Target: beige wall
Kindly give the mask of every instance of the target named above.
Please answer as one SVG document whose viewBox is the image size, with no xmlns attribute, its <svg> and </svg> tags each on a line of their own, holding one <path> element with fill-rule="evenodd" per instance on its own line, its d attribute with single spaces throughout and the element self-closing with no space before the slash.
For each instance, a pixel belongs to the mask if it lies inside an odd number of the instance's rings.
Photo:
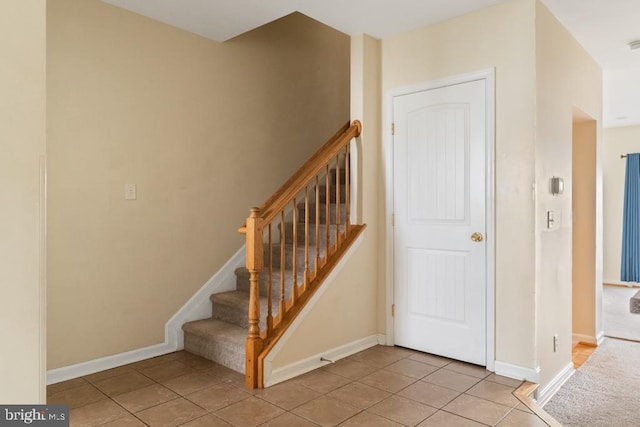
<svg viewBox="0 0 640 427">
<path fill-rule="evenodd" d="M 532 198 L 535 112 L 534 108 L 535 82 L 533 2 L 528 0 L 519 0 L 509 2 L 432 26 L 391 38 L 383 41 L 383 90 L 434 80 L 495 67 L 496 79 L 496 113 L 495 160 L 496 182 L 495 195 L 496 229 L 496 309 L 495 350 L 496 360 L 530 369 L 535 368 L 534 327 L 534 203 Z"/>
<path fill-rule="evenodd" d="M 611 128 L 603 131 L 603 164 L 604 186 L 604 283 L 627 283 L 620 281 L 622 233 L 622 220 L 624 201 L 624 185 L 626 166 L 626 161 L 619 156 L 623 154 L 640 152 L 640 126 L 633 126 L 629 127 Z"/>
<path fill-rule="evenodd" d="M 543 389 L 561 370 L 571 365 L 572 317 L 572 225 L 571 221 L 572 201 L 572 134 L 574 107 L 597 121 L 597 147 L 600 141 L 602 92 L 602 77 L 600 68 L 553 16 L 543 4 L 536 1 L 536 64 L 537 83 L 536 114 L 536 148 L 535 155 L 536 177 L 536 317 L 537 360 L 541 368 L 540 379 Z M 549 190 L 549 180 L 553 175 L 565 178 L 566 190 L 562 196 L 552 196 Z M 547 213 L 554 210 L 560 223 L 557 229 L 548 230 L 546 226 Z M 601 260 L 594 259 L 596 281 L 601 273 Z M 556 333 L 559 338 L 559 349 L 555 353 L 553 347 L 553 337 Z M 592 289 L 596 289 L 596 282 L 591 282 Z M 599 173 L 596 169 L 596 181 Z"/>
<path fill-rule="evenodd" d="M 297 13 L 222 44 L 216 43 L 94 0 L 59 0 L 50 2 L 47 15 L 49 184 L 49 222 L 48 369 L 59 367 L 164 342 L 164 324 L 244 243 L 237 231 L 252 206 L 261 204 L 311 153 L 349 119 L 349 38 Z M 138 200 L 124 201 L 124 183 L 137 183 Z"/>
<path fill-rule="evenodd" d="M 581 341 L 596 342 L 595 319 L 594 321 L 596 303 L 595 298 L 596 283 L 595 274 L 595 261 L 596 253 L 595 249 L 596 213 L 596 163 L 597 141 L 597 121 L 585 121 L 574 118 L 572 137 L 572 209 L 573 213 L 572 222 L 572 327 L 573 341 Z"/>
<path fill-rule="evenodd" d="M 277 369 L 329 350 L 384 331 L 384 317 L 380 318 L 377 307 L 384 303 L 379 294 L 385 290 L 377 288 L 382 282 L 377 268 L 379 247 L 378 241 L 378 211 L 383 200 L 379 195 L 377 185 L 380 179 L 380 107 L 381 103 L 380 88 L 380 41 L 365 35 L 351 37 L 351 117 L 362 121 L 363 131 L 357 142 L 357 148 L 360 167 L 357 174 L 360 183 L 357 203 L 359 221 L 367 224 L 360 246 L 351 251 L 348 261 L 332 282 L 327 284 L 328 288 L 308 315 L 277 354 L 272 356 L 272 369 Z"/>
<path fill-rule="evenodd" d="M 9 0 L 0 2 L 0 54 L 3 59 L 0 70 L 0 188 L 0 283 L 2 294 L 2 306 L 0 313 L 0 403 L 5 404 L 44 403 L 46 398 L 45 387 L 45 325 L 44 200 L 44 162 L 46 139 L 45 67 L 46 63 L 46 1 Z"/>
</svg>

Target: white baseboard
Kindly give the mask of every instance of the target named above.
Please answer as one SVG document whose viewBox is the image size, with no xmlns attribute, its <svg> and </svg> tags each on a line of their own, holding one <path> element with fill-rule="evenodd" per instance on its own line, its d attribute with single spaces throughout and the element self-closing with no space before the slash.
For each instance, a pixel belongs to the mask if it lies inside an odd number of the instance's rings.
<svg viewBox="0 0 640 427">
<path fill-rule="evenodd" d="M 165 343 L 147 347 L 84 362 L 59 368 L 53 369 L 47 371 L 47 385 L 49 385 L 106 370 L 158 356 L 173 352 L 177 349 Z"/>
<path fill-rule="evenodd" d="M 573 374 L 575 371 L 573 363 L 569 362 L 545 387 L 537 391 L 537 397 L 536 401 L 539 406 L 543 407 L 564 384 Z"/>
<path fill-rule="evenodd" d="M 216 293 L 235 290 L 236 284 L 235 270 L 244 265 L 245 255 L 245 246 L 243 245 L 225 264 L 222 268 L 209 279 L 165 325 L 165 342 L 160 344 L 100 358 L 47 371 L 47 385 L 48 385 L 136 362 L 142 360 L 180 350 L 184 348 L 184 337 L 182 325 L 190 321 L 211 317 L 211 308 L 210 295 Z"/>
<path fill-rule="evenodd" d="M 519 380 L 526 380 L 531 382 L 538 383 L 539 381 L 540 367 L 533 369 L 511 364 L 504 362 L 499 361 L 495 361 L 494 369 L 495 374 Z"/>
<path fill-rule="evenodd" d="M 210 298 L 212 294 L 236 290 L 237 282 L 235 272 L 236 269 L 245 265 L 245 245 L 243 245 L 224 265 L 221 269 L 210 278 L 165 325 L 165 341 L 170 345 L 180 349 L 184 348 L 184 335 L 182 327 L 185 323 L 210 317 L 212 308 Z"/>
<path fill-rule="evenodd" d="M 379 346 L 380 345 L 389 346 L 393 346 L 393 343 L 389 343 L 388 340 L 387 336 L 384 334 L 378 334 L 377 337 Z"/>
<path fill-rule="evenodd" d="M 602 344 L 605 339 L 605 335 L 604 331 L 602 331 L 597 335 L 597 339 L 596 343 L 598 346 Z"/>
<path fill-rule="evenodd" d="M 379 335 L 372 335 L 370 336 L 309 357 L 300 361 L 291 364 L 274 370 L 267 377 L 267 365 L 265 360 L 265 373 L 264 386 L 268 387 L 298 376 L 356 353 L 377 345 L 380 343 Z M 321 360 L 323 358 L 329 361 Z"/>
</svg>

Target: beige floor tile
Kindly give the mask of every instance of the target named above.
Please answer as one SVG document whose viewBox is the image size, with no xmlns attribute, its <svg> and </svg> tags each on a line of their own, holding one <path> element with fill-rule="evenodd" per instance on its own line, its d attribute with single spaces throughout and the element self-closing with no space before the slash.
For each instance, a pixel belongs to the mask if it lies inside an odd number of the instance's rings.
<svg viewBox="0 0 640 427">
<path fill-rule="evenodd" d="M 485 378 L 491 374 L 491 372 L 487 371 L 485 367 L 458 361 L 453 361 L 444 368 L 445 369 L 476 377 L 481 379 Z"/>
<path fill-rule="evenodd" d="M 533 413 L 527 406 L 522 403 L 520 403 L 514 408 L 517 410 L 518 410 L 529 413 Z"/>
<path fill-rule="evenodd" d="M 212 368 L 218 365 L 212 361 L 196 355 L 192 355 L 191 357 L 188 357 L 182 360 L 181 361 L 191 368 L 198 370 L 204 370 Z"/>
<path fill-rule="evenodd" d="M 534 414 L 522 412 L 523 411 L 514 410 L 509 413 L 505 418 L 496 425 L 499 427 L 544 427 L 548 425 Z"/>
<path fill-rule="evenodd" d="M 485 424 L 494 425 L 504 417 L 511 409 L 506 406 L 484 400 L 476 397 L 463 394 L 447 405 L 443 409 L 447 411 Z"/>
<path fill-rule="evenodd" d="M 178 398 L 151 408 L 147 409 L 136 414 L 142 421 L 152 427 L 175 427 L 197 418 L 205 414 L 205 410 L 191 402 L 183 398 Z"/>
<path fill-rule="evenodd" d="M 414 426 L 416 425 L 437 411 L 437 409 L 406 398 L 395 395 L 390 397 L 368 409 L 367 411 L 371 412 L 407 426 Z"/>
<path fill-rule="evenodd" d="M 215 411 L 229 405 L 245 399 L 251 396 L 250 394 L 238 388 L 231 384 L 225 383 L 220 383 L 185 396 L 187 399 L 208 410 L 209 411 Z"/>
<path fill-rule="evenodd" d="M 131 371 L 127 373 L 95 382 L 94 385 L 100 390 L 109 396 L 113 396 L 146 387 L 154 383 L 154 381 L 139 373 Z"/>
<path fill-rule="evenodd" d="M 106 399 L 79 408 L 70 410 L 69 416 L 70 420 L 70 426 L 73 427 L 98 426 L 118 419 L 129 415 L 123 408 L 110 399 Z"/>
<path fill-rule="evenodd" d="M 452 362 L 452 360 L 442 357 L 425 353 L 417 353 L 419 354 L 414 354 L 408 357 L 408 359 L 431 365 L 438 367 L 443 367 L 447 365 Z"/>
<path fill-rule="evenodd" d="M 416 361 L 408 359 L 402 359 L 390 365 L 383 369 L 398 373 L 413 378 L 420 379 L 436 371 L 438 368 L 434 366 L 426 364 Z"/>
<path fill-rule="evenodd" d="M 105 379 L 113 377 L 127 373 L 133 370 L 128 366 L 123 366 L 115 368 L 106 370 L 89 375 L 85 376 L 84 379 L 92 383 Z"/>
<path fill-rule="evenodd" d="M 171 360 L 150 367 L 138 370 L 140 373 L 156 381 L 161 382 L 180 376 L 196 372 L 196 371 L 180 361 Z"/>
<path fill-rule="evenodd" d="M 114 400 L 130 412 L 135 413 L 179 397 L 177 394 L 159 384 L 151 384 L 153 385 L 136 390 L 118 395 L 113 397 Z"/>
<path fill-rule="evenodd" d="M 443 411 L 439 411 L 418 425 L 418 427 L 480 427 L 485 425 L 469 419 L 465 418 Z"/>
<path fill-rule="evenodd" d="M 322 395 L 321 394 L 302 385 L 289 381 L 258 391 L 255 395 L 260 398 L 286 410 L 290 410 Z"/>
<path fill-rule="evenodd" d="M 503 404 L 512 408 L 518 405 L 520 402 L 512 393 L 514 389 L 511 387 L 488 381 L 483 380 L 467 391 L 467 394 L 497 403 Z"/>
<path fill-rule="evenodd" d="M 359 409 L 347 404 L 325 396 L 324 396 L 306 403 L 293 410 L 293 413 L 321 426 L 335 426 L 351 417 L 360 411 Z"/>
<path fill-rule="evenodd" d="M 245 378 L 243 374 L 237 372 L 216 363 L 214 366 L 203 371 L 204 372 L 217 378 L 225 382 L 230 382 L 236 384 L 243 384 Z"/>
<path fill-rule="evenodd" d="M 352 379 L 358 379 L 376 371 L 378 368 L 368 365 L 364 363 L 348 359 L 343 359 L 335 363 L 328 365 L 322 368 L 323 370 Z"/>
<path fill-rule="evenodd" d="M 47 386 L 47 394 L 48 396 L 59 392 L 71 389 L 76 387 L 83 386 L 89 384 L 82 378 L 77 378 L 70 380 L 61 382 Z"/>
<path fill-rule="evenodd" d="M 441 408 L 461 394 L 456 391 L 422 381 L 418 381 L 405 389 L 398 393 L 398 395 L 433 407 Z"/>
<path fill-rule="evenodd" d="M 181 427 L 227 427 L 231 426 L 231 425 L 214 414 L 209 414 L 193 420 L 187 423 L 182 425 Z"/>
<path fill-rule="evenodd" d="M 392 393 L 395 393 L 403 389 L 413 383 L 417 381 L 415 378 L 408 377 L 397 373 L 385 370 L 381 370 L 362 378 L 357 381 Z"/>
<path fill-rule="evenodd" d="M 401 354 L 382 350 L 382 352 L 379 347 L 373 347 L 350 356 L 348 359 L 351 360 L 356 361 L 380 368 L 387 366 L 405 357 L 406 356 Z"/>
<path fill-rule="evenodd" d="M 92 385 L 85 382 L 82 386 L 72 388 L 52 394 L 47 399 L 47 403 L 53 405 L 68 405 L 71 409 L 80 407 L 103 400 L 109 398 Z"/>
<path fill-rule="evenodd" d="M 354 427 L 358 426 L 367 427 L 402 427 L 403 425 L 395 422 L 388 419 L 372 413 L 365 411 L 360 413 L 349 419 L 340 425 L 340 427 Z"/>
<path fill-rule="evenodd" d="M 423 378 L 423 381 L 427 382 L 461 392 L 464 392 L 473 386 L 481 380 L 479 378 L 448 370 L 446 369 L 441 369 Z"/>
<path fill-rule="evenodd" d="M 216 412 L 216 415 L 233 425 L 247 427 L 254 427 L 278 416 L 285 412 L 284 410 L 256 397 L 251 397 L 226 407 Z"/>
<path fill-rule="evenodd" d="M 391 395 L 391 393 L 363 384 L 356 382 L 354 382 L 331 392 L 327 395 L 339 401 L 347 403 L 360 409 L 365 409 L 385 399 Z"/>
<path fill-rule="evenodd" d="M 100 427 L 146 427 L 146 424 L 145 424 L 133 415 L 126 415 L 126 416 L 102 425 Z"/>
<path fill-rule="evenodd" d="M 194 372 L 189 374 L 173 378 L 162 382 L 163 385 L 177 393 L 184 396 L 221 382 L 220 379 L 201 372 Z"/>
<path fill-rule="evenodd" d="M 493 373 L 487 377 L 486 380 L 489 381 L 508 386 L 514 388 L 514 389 L 518 387 L 522 384 L 522 380 L 518 380 L 498 375 L 494 373 Z"/>
<path fill-rule="evenodd" d="M 383 353 L 398 356 L 402 358 L 405 358 L 415 354 L 419 354 L 421 352 L 403 347 L 395 346 L 377 345 L 379 346 L 373 347 L 373 348 Z"/>
<path fill-rule="evenodd" d="M 287 412 L 261 425 L 261 427 L 317 427 L 317 424 L 313 423 L 298 416 L 290 412 Z"/>
<path fill-rule="evenodd" d="M 292 380 L 292 382 L 306 387 L 323 394 L 330 392 L 351 382 L 351 380 L 342 376 L 330 373 L 321 369 L 317 369 Z"/>
</svg>

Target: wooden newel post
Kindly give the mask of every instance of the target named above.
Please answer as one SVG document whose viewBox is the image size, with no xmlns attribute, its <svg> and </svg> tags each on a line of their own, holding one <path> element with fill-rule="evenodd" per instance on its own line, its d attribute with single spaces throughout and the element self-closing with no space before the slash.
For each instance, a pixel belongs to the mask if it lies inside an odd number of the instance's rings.
<svg viewBox="0 0 640 427">
<path fill-rule="evenodd" d="M 246 341 L 246 366 L 245 383 L 248 388 L 256 388 L 260 386 L 258 370 L 258 357 L 263 347 L 263 341 L 260 332 L 259 322 L 260 318 L 259 291 L 259 274 L 263 267 L 263 221 L 259 208 L 252 208 L 251 213 L 246 222 L 246 266 L 250 274 L 250 294 L 248 319 L 249 323 L 249 329 Z"/>
</svg>

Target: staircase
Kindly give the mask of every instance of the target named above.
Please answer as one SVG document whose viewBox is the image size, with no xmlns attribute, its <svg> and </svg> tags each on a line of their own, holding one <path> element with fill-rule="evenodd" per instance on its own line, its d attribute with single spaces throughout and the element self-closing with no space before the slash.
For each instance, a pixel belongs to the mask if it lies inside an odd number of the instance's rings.
<svg viewBox="0 0 640 427">
<path fill-rule="evenodd" d="M 236 290 L 211 295 L 212 317 L 183 324 L 185 350 L 201 356 L 241 373 L 245 373 L 246 366 L 252 366 L 254 372 L 246 372 L 249 387 L 262 387 L 261 359 L 282 334 L 328 273 L 364 226 L 351 225 L 349 221 L 349 140 L 359 134 L 360 123 L 346 125 L 277 192 L 259 209 L 252 210 L 252 215 L 240 231 L 247 234 L 247 266 L 236 270 Z M 340 141 L 340 147 L 346 147 L 345 151 L 330 150 L 331 159 L 320 164 L 318 159 L 326 156 L 327 147 L 335 146 Z M 252 273 L 256 282 L 256 305 L 251 302 L 251 285 Z M 251 219 L 264 220 L 254 234 L 246 231 L 256 222 Z M 249 341 L 259 341 L 260 345 L 248 347 Z M 256 257 L 251 248 L 262 254 Z M 256 212 L 261 212 L 263 217 L 256 217 Z M 249 326 L 253 322 L 254 326 L 252 334 Z M 256 375 L 255 369 L 260 370 L 260 375 Z M 352 128 L 357 125 L 357 134 Z"/>
</svg>

